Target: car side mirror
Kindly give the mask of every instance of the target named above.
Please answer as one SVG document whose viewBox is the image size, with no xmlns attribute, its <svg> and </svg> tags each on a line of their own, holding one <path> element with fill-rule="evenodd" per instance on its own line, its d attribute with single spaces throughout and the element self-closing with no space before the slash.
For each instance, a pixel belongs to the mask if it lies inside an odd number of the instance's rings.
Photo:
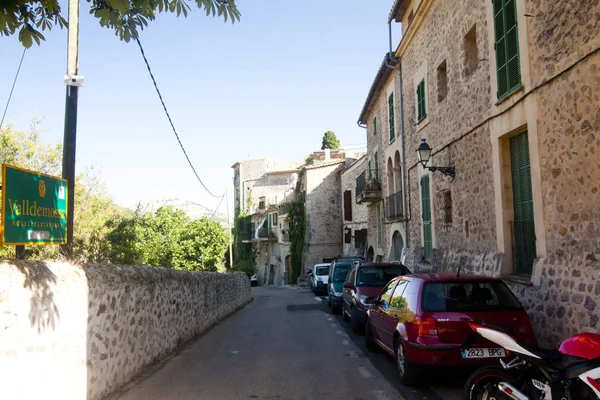
<svg viewBox="0 0 600 400">
<path fill-rule="evenodd" d="M 306 272 L 308 275 L 312 275 L 312 270 L 308 269 L 307 268 Z"/>
<path fill-rule="evenodd" d="M 363 302 L 366 305 L 374 304 L 377 300 L 373 297 L 366 297 Z"/>
<path fill-rule="evenodd" d="M 350 289 L 354 289 L 354 285 L 353 284 L 349 282 L 345 282 L 343 286 L 345 288 Z"/>
</svg>

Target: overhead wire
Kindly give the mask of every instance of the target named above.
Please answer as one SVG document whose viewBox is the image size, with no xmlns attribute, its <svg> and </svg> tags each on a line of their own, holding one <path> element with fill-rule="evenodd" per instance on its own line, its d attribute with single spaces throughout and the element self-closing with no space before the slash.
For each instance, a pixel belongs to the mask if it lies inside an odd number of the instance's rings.
<svg viewBox="0 0 600 400">
<path fill-rule="evenodd" d="M 224 197 L 224 195 L 216 195 L 211 192 L 206 186 L 201 179 L 190 159 L 180 139 L 162 96 L 157 84 L 156 80 L 153 74 L 149 63 L 147 59 L 143 48 L 139 38 L 136 37 L 135 39 L 139 47 L 148 71 L 167 117 L 171 127 L 184 154 L 195 176 L 202 186 L 211 196 L 215 198 Z"/>
<path fill-rule="evenodd" d="M 218 204 L 213 213 L 209 219 L 213 219 L 213 218 L 216 214 L 221 205 L 224 198 L 225 198 L 225 193 L 221 198 Z"/>
<path fill-rule="evenodd" d="M 7 102 L 4 110 L 2 118 L 0 121 L 0 129 L 2 128 L 5 117 L 10 103 L 15 86 L 19 75 L 22 64 L 27 48 L 24 48 L 15 77 L 13 82 Z"/>
</svg>

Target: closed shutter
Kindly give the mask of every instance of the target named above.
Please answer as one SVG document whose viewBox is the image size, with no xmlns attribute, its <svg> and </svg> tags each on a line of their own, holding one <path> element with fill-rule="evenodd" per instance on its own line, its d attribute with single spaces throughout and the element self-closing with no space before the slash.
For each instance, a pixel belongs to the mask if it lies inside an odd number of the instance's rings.
<svg viewBox="0 0 600 400">
<path fill-rule="evenodd" d="M 531 179 L 528 143 L 528 138 L 527 131 L 510 139 L 511 169 L 512 175 L 514 217 L 514 223 L 513 227 L 514 237 L 514 248 L 515 274 L 526 276 L 531 276 L 533 262 L 536 256 L 536 245 Z"/>
<path fill-rule="evenodd" d="M 382 246 L 382 229 L 381 210 L 381 204 L 380 202 L 377 206 L 377 241 L 378 245 Z"/>
<path fill-rule="evenodd" d="M 424 79 L 418 84 L 417 89 L 417 99 L 418 117 L 418 121 L 419 121 L 426 117 L 426 113 L 425 90 L 425 83 Z"/>
<path fill-rule="evenodd" d="M 390 143 L 395 137 L 395 128 L 394 107 L 394 100 L 393 93 L 391 93 L 388 100 L 388 104 L 389 108 L 388 112 L 389 118 L 389 123 Z"/>
<path fill-rule="evenodd" d="M 350 190 L 346 190 L 345 192 L 344 190 L 344 220 L 347 221 L 352 221 L 352 209 L 351 192 Z"/>
<path fill-rule="evenodd" d="M 423 234 L 424 260 L 429 261 L 431 257 L 432 245 L 432 234 L 431 211 L 431 201 L 430 197 L 429 176 L 427 175 L 421 178 L 422 209 L 423 230 Z"/>
<path fill-rule="evenodd" d="M 373 119 L 373 124 L 374 136 L 377 135 L 377 119 L 375 116 Z"/>
<path fill-rule="evenodd" d="M 500 99 L 506 96 L 521 86 L 518 33 L 517 24 L 516 0 L 493 0 L 493 5 L 495 32 L 495 43 L 498 87 L 497 96 Z"/>
<path fill-rule="evenodd" d="M 344 242 L 347 244 L 351 244 L 352 230 L 351 228 L 348 228 L 345 233 L 345 238 Z M 356 240 L 356 237 L 355 238 Z"/>
<path fill-rule="evenodd" d="M 378 152 L 375 152 L 374 156 L 375 172 L 375 179 L 378 180 L 379 180 L 378 171 Z"/>
</svg>

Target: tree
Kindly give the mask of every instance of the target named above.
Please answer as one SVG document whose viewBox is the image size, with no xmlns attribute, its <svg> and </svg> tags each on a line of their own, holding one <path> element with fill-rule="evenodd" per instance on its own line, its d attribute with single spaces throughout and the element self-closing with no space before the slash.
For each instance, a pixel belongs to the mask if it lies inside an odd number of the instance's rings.
<svg viewBox="0 0 600 400">
<path fill-rule="evenodd" d="M 176 13 L 177 17 L 182 14 L 186 17 L 191 8 L 187 1 L 183 0 L 86 0 L 91 5 L 89 13 L 98 18 L 100 25 L 113 30 L 120 40 L 127 42 L 138 37 L 138 29 L 142 30 L 147 27 L 149 21 L 153 21 L 158 13 Z M 50 30 L 55 25 L 62 27 L 68 26 L 58 0 L 8 0 L 0 3 L 0 36 L 9 36 L 18 31 L 18 40 L 27 48 L 31 47 L 34 41 L 39 45 L 41 41 L 45 39 L 41 31 Z M 234 0 L 195 0 L 196 5 L 208 15 L 223 17 L 226 22 L 229 18 L 233 23 L 241 17 Z"/>
<path fill-rule="evenodd" d="M 324 133 L 324 135 L 322 141 L 322 145 L 321 150 L 328 149 L 339 149 L 340 147 L 340 143 L 336 136 L 334 132 L 329 130 Z"/>
</svg>

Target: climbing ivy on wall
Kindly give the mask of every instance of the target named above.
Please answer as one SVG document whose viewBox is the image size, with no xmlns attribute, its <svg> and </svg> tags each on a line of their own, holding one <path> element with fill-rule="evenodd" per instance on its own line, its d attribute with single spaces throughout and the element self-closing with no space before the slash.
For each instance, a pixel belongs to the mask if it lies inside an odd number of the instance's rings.
<svg viewBox="0 0 600 400">
<path fill-rule="evenodd" d="M 286 204 L 287 220 L 289 232 L 291 261 L 292 267 L 292 273 L 291 282 L 296 282 L 301 273 L 305 231 L 306 227 L 305 200 L 305 193 L 301 193 L 298 200 Z"/>
</svg>

